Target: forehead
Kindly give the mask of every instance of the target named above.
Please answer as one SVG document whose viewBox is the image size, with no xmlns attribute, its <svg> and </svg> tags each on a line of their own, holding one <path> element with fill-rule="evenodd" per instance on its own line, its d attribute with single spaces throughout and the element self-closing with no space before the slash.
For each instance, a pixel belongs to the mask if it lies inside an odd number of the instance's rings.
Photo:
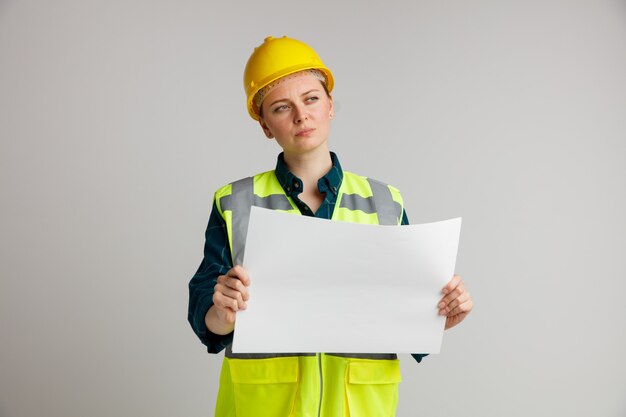
<svg viewBox="0 0 626 417">
<path fill-rule="evenodd" d="M 285 98 L 292 95 L 300 95 L 315 89 L 319 90 L 323 88 L 320 80 L 310 73 L 300 72 L 301 73 L 292 74 L 284 77 L 275 82 L 271 89 L 266 95 L 263 101 L 267 102 L 270 100 L 275 100 Z"/>
</svg>

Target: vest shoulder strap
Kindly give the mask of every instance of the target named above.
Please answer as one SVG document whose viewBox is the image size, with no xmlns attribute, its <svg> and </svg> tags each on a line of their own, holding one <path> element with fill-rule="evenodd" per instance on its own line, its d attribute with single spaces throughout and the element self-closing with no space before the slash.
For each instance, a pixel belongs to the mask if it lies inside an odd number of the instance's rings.
<svg viewBox="0 0 626 417">
<path fill-rule="evenodd" d="M 264 208 L 287 211 L 294 210 L 295 208 L 284 193 L 277 180 L 273 170 L 253 176 L 241 179 L 219 189 L 216 193 L 216 204 L 222 217 L 226 219 L 234 265 L 242 264 L 244 255 L 250 213 L 252 205 Z M 230 211 L 230 216 L 225 215 L 225 211 Z M 231 219 L 230 224 L 227 218 Z"/>
<path fill-rule="evenodd" d="M 343 194 L 340 203 L 340 207 L 352 210 L 359 210 L 368 214 L 377 213 L 379 225 L 397 225 L 401 223 L 403 208 L 403 201 L 399 192 L 396 188 L 377 180 L 361 176 L 348 172 L 344 172 L 344 181 L 341 188 Z"/>
</svg>

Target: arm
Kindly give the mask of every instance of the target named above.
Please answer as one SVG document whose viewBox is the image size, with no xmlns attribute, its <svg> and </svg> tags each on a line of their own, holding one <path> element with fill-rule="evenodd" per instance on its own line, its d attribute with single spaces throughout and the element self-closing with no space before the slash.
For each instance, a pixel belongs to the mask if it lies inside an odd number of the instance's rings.
<svg viewBox="0 0 626 417">
<path fill-rule="evenodd" d="M 214 202 L 205 235 L 204 257 L 197 271 L 189 283 L 189 299 L 188 320 L 192 328 L 203 344 L 207 346 L 209 353 L 217 353 L 226 347 L 232 340 L 232 330 L 223 334 L 212 332 L 207 327 L 206 319 L 207 313 L 214 304 L 213 299 L 219 275 L 226 275 L 232 267 L 231 255 L 225 223 L 218 211 Z"/>
</svg>

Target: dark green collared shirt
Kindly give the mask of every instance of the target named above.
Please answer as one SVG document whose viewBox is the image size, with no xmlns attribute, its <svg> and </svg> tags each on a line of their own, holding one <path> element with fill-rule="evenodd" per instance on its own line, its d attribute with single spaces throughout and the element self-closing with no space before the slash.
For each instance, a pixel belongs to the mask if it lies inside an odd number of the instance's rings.
<svg viewBox="0 0 626 417">
<path fill-rule="evenodd" d="M 213 304 L 212 299 L 218 276 L 226 274 L 233 266 L 226 225 L 214 202 L 213 207 L 205 234 L 204 258 L 197 271 L 189 283 L 189 300 L 188 319 L 195 333 L 206 346 L 209 353 L 218 353 L 232 342 L 233 333 L 226 335 L 216 335 L 207 329 L 204 321 L 206 313 Z M 275 171 L 276 177 L 287 195 L 292 198 L 303 215 L 327 219 L 331 219 L 333 214 L 339 189 L 343 179 L 343 172 L 336 154 L 331 152 L 332 167 L 317 183 L 319 192 L 325 195 L 324 201 L 315 213 L 299 198 L 303 188 L 302 180 L 295 176 L 288 168 L 284 160 L 283 152 L 278 156 Z M 403 212 L 402 225 L 408 224 L 407 212 Z M 419 363 L 425 355 L 420 354 L 412 354 Z"/>
<path fill-rule="evenodd" d="M 284 155 L 282 152 L 278 157 L 275 173 L 278 180 L 287 195 L 293 199 L 301 213 L 308 216 L 327 219 L 331 219 L 336 202 L 339 189 L 343 179 L 343 171 L 336 155 L 331 151 L 332 167 L 323 177 L 319 179 L 317 185 L 319 192 L 326 197 L 318 209 L 314 214 L 311 210 L 299 197 L 303 189 L 303 185 L 302 180 L 295 176 L 288 168 L 284 160 Z"/>
</svg>

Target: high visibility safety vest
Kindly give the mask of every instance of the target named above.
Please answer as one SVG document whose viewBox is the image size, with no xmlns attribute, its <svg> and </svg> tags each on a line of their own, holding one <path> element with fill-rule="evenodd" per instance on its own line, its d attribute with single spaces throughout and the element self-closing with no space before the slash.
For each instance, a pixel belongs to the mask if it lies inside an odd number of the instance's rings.
<svg viewBox="0 0 626 417">
<path fill-rule="evenodd" d="M 215 413 L 215 417 L 382 417 L 395 416 L 398 398 L 398 385 L 401 380 L 399 360 L 395 354 L 306 353 L 250 354 L 234 354 L 229 346 L 226 350 L 220 377 L 220 384 Z M 250 210 L 253 205 L 296 214 L 301 214 L 294 201 L 284 191 L 273 170 L 223 186 L 215 194 L 215 201 L 218 211 L 225 221 L 234 265 L 242 263 Z M 403 200 L 398 190 L 381 182 L 344 171 L 344 175 L 331 220 L 368 224 L 400 225 L 403 213 Z"/>
</svg>

